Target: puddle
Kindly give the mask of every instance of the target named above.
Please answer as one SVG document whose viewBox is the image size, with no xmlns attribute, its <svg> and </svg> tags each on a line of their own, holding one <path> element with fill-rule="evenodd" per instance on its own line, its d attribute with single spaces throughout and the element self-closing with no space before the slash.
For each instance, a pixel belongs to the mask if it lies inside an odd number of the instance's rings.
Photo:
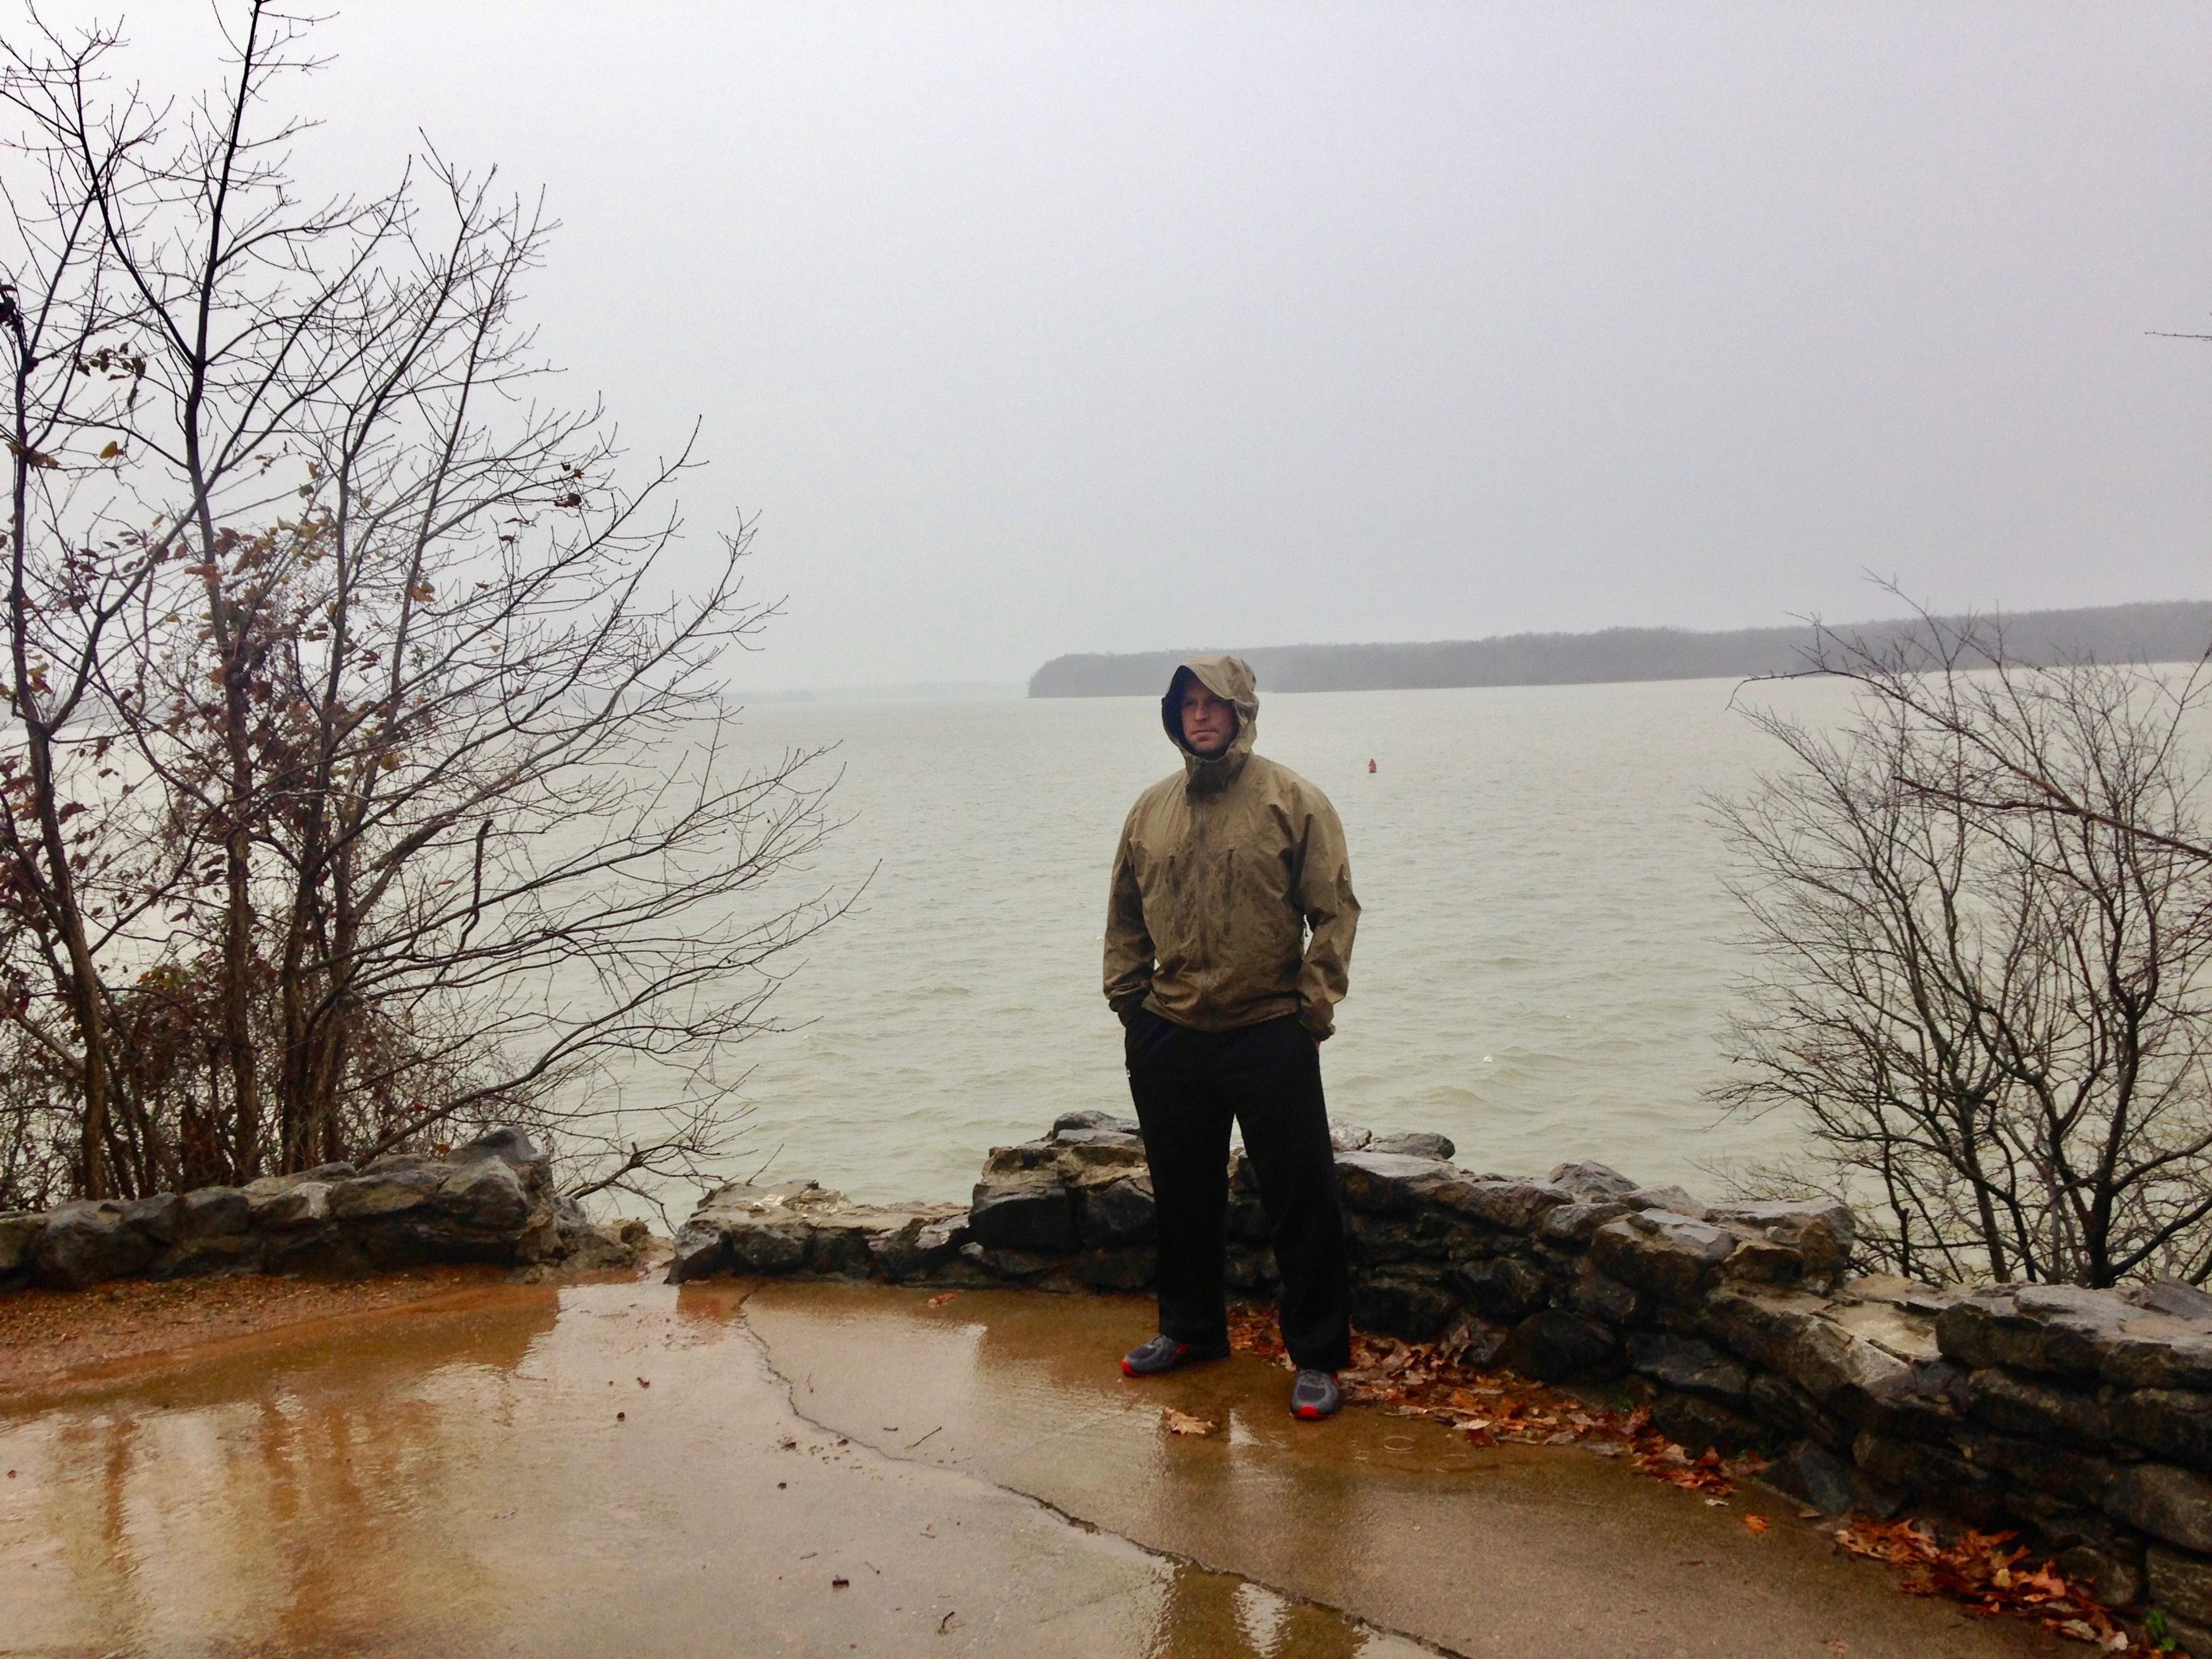
<svg viewBox="0 0 2212 1659">
<path fill-rule="evenodd" d="M 972 1654 L 1395 1659 L 1425 1650 L 1248 1580 L 1143 1550 L 1110 1532 L 1089 1529 L 976 1474 L 881 1452 L 797 1416 L 742 1314 L 738 1288 L 625 1285 L 491 1288 L 454 1305 L 234 1343 L 48 1399 L 1 1406 L 0 1547 L 0 1653 L 14 1655 L 702 1655 Z M 836 1375 L 874 1366 L 878 1355 L 830 1347 L 817 1364 Z"/>
</svg>

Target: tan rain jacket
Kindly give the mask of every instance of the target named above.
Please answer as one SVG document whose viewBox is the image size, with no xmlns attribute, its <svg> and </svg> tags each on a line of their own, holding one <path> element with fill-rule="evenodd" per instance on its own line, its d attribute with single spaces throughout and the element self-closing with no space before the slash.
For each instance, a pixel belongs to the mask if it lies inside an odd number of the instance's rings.
<svg viewBox="0 0 2212 1659">
<path fill-rule="evenodd" d="M 1332 1034 L 1334 1006 L 1346 993 L 1348 965 L 1359 908 L 1351 886 L 1344 835 L 1334 808 L 1315 785 L 1252 751 L 1258 708 L 1254 673 L 1242 659 L 1202 654 L 1182 664 L 1161 703 L 1163 725 L 1184 757 L 1183 770 L 1146 789 L 1127 817 L 1115 857 L 1104 944 L 1104 994 L 1119 1014 L 1139 1004 L 1172 1022 L 1205 1030 L 1230 1030 L 1294 1013 L 1316 1042 Z M 1186 672 L 1237 709 L 1239 730 L 1221 757 L 1203 761 L 1182 744 L 1179 704 Z"/>
</svg>

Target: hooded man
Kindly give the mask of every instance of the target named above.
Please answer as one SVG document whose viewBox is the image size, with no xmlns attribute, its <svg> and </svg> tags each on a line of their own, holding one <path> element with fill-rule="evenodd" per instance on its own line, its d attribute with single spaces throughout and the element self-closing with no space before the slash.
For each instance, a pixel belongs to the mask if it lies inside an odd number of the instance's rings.
<svg viewBox="0 0 2212 1659">
<path fill-rule="evenodd" d="M 1342 996 L 1358 915 L 1341 827 L 1332 805 L 1313 784 L 1253 751 L 1258 708 L 1253 671 L 1237 657 L 1202 654 L 1179 666 L 1160 705 L 1164 728 L 1184 756 L 1182 771 L 1146 789 L 1127 817 L 1115 858 L 1104 945 L 1104 995 L 1126 1027 L 1125 1057 L 1153 1184 L 1158 1220 L 1159 1334 L 1123 1358 L 1127 1375 L 1146 1376 L 1228 1353 L 1224 1279 L 1228 1142 L 1233 1118 L 1258 1181 L 1282 1285 L 1278 1308 L 1283 1339 L 1298 1372 L 1291 1408 L 1301 1419 L 1328 1418 L 1340 1405 L 1334 1373 L 1349 1363 L 1348 1273 L 1318 1055 Z"/>
</svg>

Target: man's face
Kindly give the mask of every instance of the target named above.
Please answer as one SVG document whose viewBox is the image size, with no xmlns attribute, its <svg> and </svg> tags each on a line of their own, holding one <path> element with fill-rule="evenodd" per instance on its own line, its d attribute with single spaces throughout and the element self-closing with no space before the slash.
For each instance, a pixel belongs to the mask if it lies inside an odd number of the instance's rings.
<svg viewBox="0 0 2212 1659">
<path fill-rule="evenodd" d="M 1226 750 L 1237 731 L 1237 716 L 1233 704 L 1218 697 L 1194 678 L 1187 682 L 1180 703 L 1182 729 L 1186 746 L 1202 758 L 1216 758 Z"/>
</svg>

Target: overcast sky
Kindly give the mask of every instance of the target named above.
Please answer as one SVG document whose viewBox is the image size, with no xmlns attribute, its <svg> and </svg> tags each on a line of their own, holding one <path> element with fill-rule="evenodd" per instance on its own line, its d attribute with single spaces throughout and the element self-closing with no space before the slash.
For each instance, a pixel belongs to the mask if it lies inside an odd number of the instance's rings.
<svg viewBox="0 0 2212 1659">
<path fill-rule="evenodd" d="M 509 4 L 354 0 L 320 34 L 336 63 L 296 92 L 328 125 L 305 160 L 319 178 L 381 185 L 416 137 L 548 198 L 564 228 L 533 290 L 545 348 L 651 452 L 701 418 L 711 469 L 684 492 L 701 529 L 758 514 L 757 580 L 789 607 L 740 686 L 1018 678 L 1061 651 L 1456 637 L 1626 623 L 1723 627 L 1886 613 L 1869 568 L 1938 605 L 2021 608 L 2212 595 L 2212 348 L 2150 331 L 2212 331 L 2212 5 L 1304 4 Z M 200 7 L 168 0 L 123 13 L 149 87 L 196 87 L 216 73 L 217 46 Z"/>
</svg>

